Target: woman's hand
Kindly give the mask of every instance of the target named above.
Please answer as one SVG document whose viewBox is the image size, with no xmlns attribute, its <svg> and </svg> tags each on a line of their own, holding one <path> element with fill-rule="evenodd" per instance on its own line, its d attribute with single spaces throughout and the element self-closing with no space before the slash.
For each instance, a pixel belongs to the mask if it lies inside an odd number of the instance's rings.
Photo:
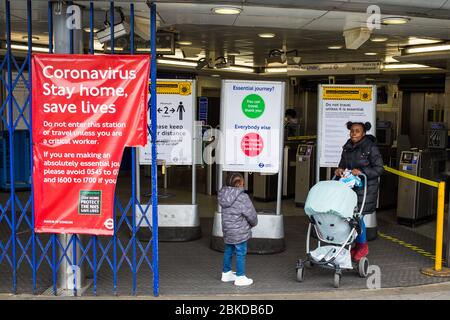
<svg viewBox="0 0 450 320">
<path fill-rule="evenodd" d="M 335 176 L 340 177 L 342 177 L 344 172 L 344 169 L 340 168 L 337 168 L 335 171 Z"/>
<path fill-rule="evenodd" d="M 352 169 L 351 173 L 353 174 L 351 175 L 357 176 L 361 175 L 362 172 L 358 169 Z"/>
</svg>

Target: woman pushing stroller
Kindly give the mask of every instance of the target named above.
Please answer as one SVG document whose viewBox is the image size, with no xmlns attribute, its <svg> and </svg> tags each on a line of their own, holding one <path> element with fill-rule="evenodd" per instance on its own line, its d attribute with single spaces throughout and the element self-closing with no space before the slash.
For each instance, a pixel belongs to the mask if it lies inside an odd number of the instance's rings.
<svg viewBox="0 0 450 320">
<path fill-rule="evenodd" d="M 374 213 L 376 207 L 378 192 L 378 179 L 382 174 L 384 170 L 382 157 L 376 144 L 376 138 L 372 135 L 366 135 L 366 132 L 370 130 L 371 126 L 369 122 L 364 123 L 360 122 L 347 122 L 346 126 L 350 131 L 350 138 L 343 147 L 343 149 L 338 167 L 335 171 L 336 176 L 341 177 L 346 169 L 350 170 L 353 175 L 357 176 L 362 173 L 366 175 L 367 179 L 364 183 L 367 183 L 367 192 L 366 199 L 362 215 Z M 354 261 L 358 261 L 369 253 L 366 235 L 366 228 L 363 220 L 361 217 L 360 226 L 361 231 L 356 240 L 356 245 L 351 251 L 351 256 Z M 354 189 L 358 197 L 358 208 L 362 204 L 364 193 L 363 188 L 359 187 L 355 187 Z"/>
</svg>

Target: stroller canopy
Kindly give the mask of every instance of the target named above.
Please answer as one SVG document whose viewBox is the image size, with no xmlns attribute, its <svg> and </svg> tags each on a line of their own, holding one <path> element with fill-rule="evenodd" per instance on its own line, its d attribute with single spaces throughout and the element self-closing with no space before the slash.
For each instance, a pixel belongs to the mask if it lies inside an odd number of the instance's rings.
<svg viewBox="0 0 450 320">
<path fill-rule="evenodd" d="M 357 205 L 357 197 L 356 193 L 342 182 L 332 180 L 330 181 L 321 181 L 314 185 L 309 191 L 305 205 L 305 211 L 308 216 L 324 213 L 337 215 L 343 218 L 351 218 L 354 214 L 354 210 Z"/>
</svg>

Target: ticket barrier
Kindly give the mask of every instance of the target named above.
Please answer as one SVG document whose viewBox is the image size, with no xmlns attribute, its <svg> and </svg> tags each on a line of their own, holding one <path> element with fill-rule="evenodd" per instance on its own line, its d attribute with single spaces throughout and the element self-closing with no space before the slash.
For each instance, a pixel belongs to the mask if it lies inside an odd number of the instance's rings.
<svg viewBox="0 0 450 320">
<path fill-rule="evenodd" d="M 282 178 L 282 198 L 286 199 L 294 197 L 295 193 L 295 179 L 297 142 L 287 142 L 283 149 Z M 253 173 L 253 198 L 258 201 L 267 202 L 277 200 L 278 180 L 278 174 L 269 174 Z"/>
<path fill-rule="evenodd" d="M 295 203 L 297 207 L 304 207 L 309 190 L 314 185 L 315 181 L 315 146 L 312 144 L 300 144 L 297 149 L 296 156 L 296 164 L 295 187 Z"/>
<path fill-rule="evenodd" d="M 399 182 L 397 210 L 397 219 L 398 223 L 412 227 L 431 220 L 436 214 L 437 190 L 430 186 L 404 178 L 400 177 Z M 445 150 L 437 150 L 428 149 L 422 150 L 403 151 L 400 160 L 399 171 L 405 172 L 423 178 L 435 181 L 440 180 L 440 173 L 445 171 L 446 154 Z"/>
</svg>

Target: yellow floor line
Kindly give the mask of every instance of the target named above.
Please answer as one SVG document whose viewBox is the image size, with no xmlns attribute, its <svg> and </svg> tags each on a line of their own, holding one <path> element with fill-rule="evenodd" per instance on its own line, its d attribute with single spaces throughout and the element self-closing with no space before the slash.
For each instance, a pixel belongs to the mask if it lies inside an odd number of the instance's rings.
<svg viewBox="0 0 450 320">
<path fill-rule="evenodd" d="M 378 232 L 378 235 L 382 238 L 387 240 L 398 244 L 415 252 L 433 260 L 435 260 L 435 255 L 432 253 L 426 251 L 414 245 L 410 244 L 391 236 Z"/>
</svg>

